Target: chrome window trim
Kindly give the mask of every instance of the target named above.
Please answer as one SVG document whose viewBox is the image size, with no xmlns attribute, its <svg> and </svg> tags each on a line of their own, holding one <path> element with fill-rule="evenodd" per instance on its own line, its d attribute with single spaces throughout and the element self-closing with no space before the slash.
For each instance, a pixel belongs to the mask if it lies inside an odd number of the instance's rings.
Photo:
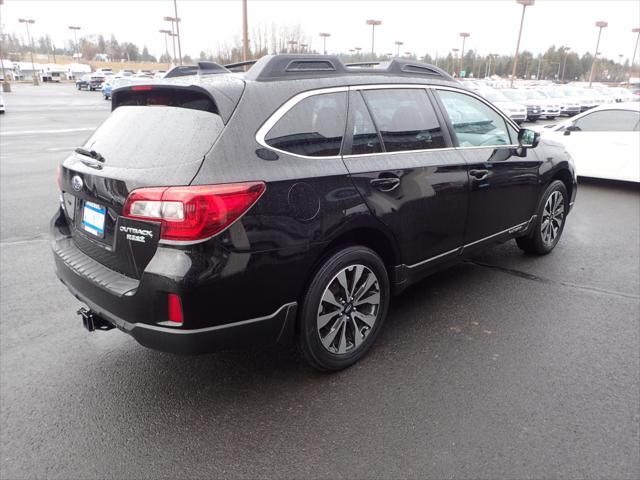
<svg viewBox="0 0 640 480">
<path fill-rule="evenodd" d="M 311 90 L 294 95 L 276 110 L 262 125 L 258 130 L 255 136 L 257 143 L 267 149 L 284 154 L 306 159 L 340 160 L 342 155 L 328 156 L 308 156 L 285 151 L 271 146 L 266 143 L 265 137 L 271 129 L 290 109 L 303 100 L 312 96 L 332 93 L 349 92 L 349 86 L 334 87 Z"/>
<path fill-rule="evenodd" d="M 313 159 L 336 160 L 369 156 L 404 154 L 410 154 L 454 150 L 465 150 L 495 148 L 519 148 L 518 144 L 456 147 L 448 147 L 429 149 L 400 151 L 394 152 L 382 152 L 367 154 L 357 154 L 326 156 L 308 156 L 285 151 L 268 145 L 264 139 L 273 126 L 294 106 L 301 101 L 312 96 L 333 93 L 368 90 L 385 89 L 430 89 L 451 91 L 468 95 L 480 101 L 494 111 L 517 131 L 521 130 L 517 123 L 476 93 L 457 87 L 436 85 L 418 84 L 372 84 L 332 87 L 310 90 L 296 94 L 279 107 L 261 126 L 256 133 L 255 140 L 263 147 L 272 151 L 304 159 Z"/>
</svg>

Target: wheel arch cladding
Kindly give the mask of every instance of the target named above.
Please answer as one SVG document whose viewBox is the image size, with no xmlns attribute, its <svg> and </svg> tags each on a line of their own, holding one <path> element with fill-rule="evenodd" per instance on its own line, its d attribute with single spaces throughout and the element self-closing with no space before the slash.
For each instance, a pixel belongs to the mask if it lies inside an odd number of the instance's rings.
<svg viewBox="0 0 640 480">
<path fill-rule="evenodd" d="M 559 180 L 563 182 L 567 191 L 568 201 L 572 198 L 573 189 L 574 187 L 573 182 L 573 178 L 570 172 L 566 169 L 560 169 L 554 174 L 549 183 L 549 184 L 555 180 Z"/>
</svg>

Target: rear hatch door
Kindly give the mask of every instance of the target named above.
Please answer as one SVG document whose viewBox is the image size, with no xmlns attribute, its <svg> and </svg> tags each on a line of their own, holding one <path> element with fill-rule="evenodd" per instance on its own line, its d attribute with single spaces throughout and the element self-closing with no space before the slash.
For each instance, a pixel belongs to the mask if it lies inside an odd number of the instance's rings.
<svg viewBox="0 0 640 480">
<path fill-rule="evenodd" d="M 108 118 L 78 150 L 64 161 L 60 174 L 60 186 L 62 191 L 64 208 L 75 245 L 87 255 L 111 269 L 134 278 L 139 278 L 156 250 L 160 234 L 159 223 L 128 219 L 121 216 L 128 194 L 137 188 L 188 185 L 197 173 L 206 155 L 224 128 L 224 122 L 217 109 L 214 99 L 201 91 L 164 87 L 156 90 L 143 88 L 137 96 L 135 88 L 142 86 L 133 86 L 127 101 L 117 106 Z"/>
</svg>

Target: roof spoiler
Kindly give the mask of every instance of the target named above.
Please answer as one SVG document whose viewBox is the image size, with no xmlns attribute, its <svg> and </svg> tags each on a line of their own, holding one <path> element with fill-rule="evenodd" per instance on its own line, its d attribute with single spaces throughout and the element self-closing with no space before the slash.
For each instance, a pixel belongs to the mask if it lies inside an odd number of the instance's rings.
<svg viewBox="0 0 640 480">
<path fill-rule="evenodd" d="M 202 61 L 195 65 L 184 65 L 176 66 L 167 72 L 164 78 L 173 78 L 182 76 L 195 75 L 230 73 L 230 70 L 219 64 L 214 62 Z"/>
</svg>

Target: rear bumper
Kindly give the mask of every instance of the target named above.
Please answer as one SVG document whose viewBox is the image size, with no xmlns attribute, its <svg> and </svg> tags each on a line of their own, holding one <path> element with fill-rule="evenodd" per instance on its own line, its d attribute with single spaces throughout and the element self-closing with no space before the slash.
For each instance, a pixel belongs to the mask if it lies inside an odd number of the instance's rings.
<svg viewBox="0 0 640 480">
<path fill-rule="evenodd" d="M 165 308 L 167 292 L 178 291 L 185 292 L 185 286 L 181 279 L 160 276 L 155 272 L 138 280 L 111 270 L 80 251 L 74 244 L 68 233 L 64 215 L 60 214 L 54 217 L 51 223 L 52 245 L 56 274 L 60 280 L 79 301 L 88 306 L 92 314 L 131 336 L 142 345 L 157 350 L 182 354 L 197 354 L 225 350 L 287 343 L 293 335 L 297 306 L 297 302 L 280 303 L 277 307 L 265 307 L 266 313 L 258 316 L 233 317 L 221 309 L 210 309 L 205 317 L 208 321 L 190 322 L 187 302 L 185 325 L 192 324 L 191 328 L 161 326 L 156 324 L 159 310 Z M 216 292 L 209 290 L 209 296 L 215 296 Z M 251 299 L 246 299 L 247 303 L 251 303 Z"/>
</svg>

